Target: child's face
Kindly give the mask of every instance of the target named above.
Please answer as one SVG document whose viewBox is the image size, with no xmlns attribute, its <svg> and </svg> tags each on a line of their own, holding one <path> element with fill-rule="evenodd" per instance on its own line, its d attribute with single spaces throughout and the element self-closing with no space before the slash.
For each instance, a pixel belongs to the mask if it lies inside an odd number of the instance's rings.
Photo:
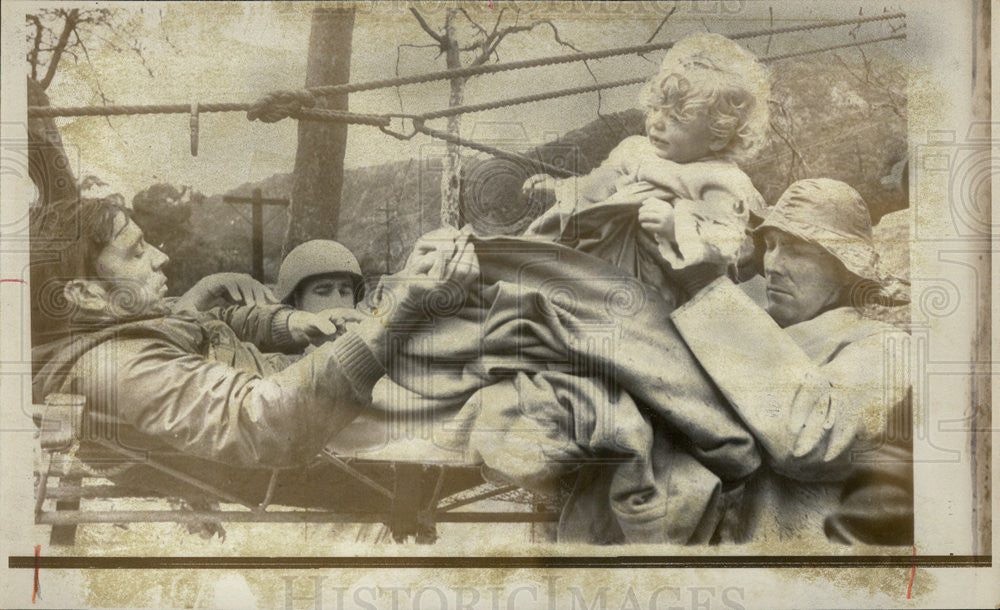
<svg viewBox="0 0 1000 610">
<path fill-rule="evenodd" d="M 646 120 L 647 136 L 656 153 L 660 158 L 680 163 L 689 163 L 709 156 L 719 149 L 715 145 L 716 138 L 711 131 L 711 123 L 707 113 L 703 108 L 690 120 L 682 121 L 674 117 L 667 107 L 656 106 L 647 111 Z"/>
</svg>

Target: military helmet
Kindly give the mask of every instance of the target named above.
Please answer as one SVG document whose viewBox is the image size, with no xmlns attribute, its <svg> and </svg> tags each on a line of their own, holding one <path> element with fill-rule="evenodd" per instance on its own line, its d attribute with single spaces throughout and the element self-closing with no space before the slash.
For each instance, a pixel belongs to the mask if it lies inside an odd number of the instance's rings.
<svg viewBox="0 0 1000 610">
<path fill-rule="evenodd" d="M 332 240 L 312 240 L 296 246 L 284 259 L 279 270 L 275 294 L 281 302 L 289 302 L 300 282 L 314 276 L 343 273 L 351 277 L 355 285 L 356 298 L 360 299 L 363 294 L 363 280 L 359 263 L 356 258 L 344 245 Z"/>
</svg>

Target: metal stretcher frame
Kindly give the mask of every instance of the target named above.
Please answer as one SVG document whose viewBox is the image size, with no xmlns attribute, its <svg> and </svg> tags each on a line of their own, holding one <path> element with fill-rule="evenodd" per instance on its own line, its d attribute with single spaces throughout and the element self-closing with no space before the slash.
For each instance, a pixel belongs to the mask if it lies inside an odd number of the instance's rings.
<svg viewBox="0 0 1000 610">
<path fill-rule="evenodd" d="M 484 483 L 442 498 L 441 490 L 446 468 L 466 468 L 416 462 L 391 462 L 395 489 L 390 489 L 365 474 L 364 465 L 378 461 L 343 458 L 327 451 L 320 454 L 324 460 L 363 484 L 374 494 L 389 502 L 389 510 L 355 511 L 350 512 L 303 508 L 272 510 L 271 503 L 281 469 L 272 469 L 264 499 L 258 504 L 245 501 L 222 489 L 144 455 L 140 455 L 109 441 L 98 441 L 101 445 L 195 487 L 216 501 L 243 506 L 243 510 L 194 510 L 183 508 L 168 510 L 81 510 L 81 500 L 127 498 L 146 499 L 174 497 L 169 495 L 120 485 L 89 469 L 66 451 L 80 438 L 83 405 L 81 400 L 71 405 L 36 405 L 42 461 L 37 480 L 34 511 L 36 524 L 52 526 L 50 544 L 69 545 L 74 543 L 77 526 L 83 524 L 149 523 L 164 522 L 191 524 L 208 522 L 233 523 L 385 523 L 397 541 L 405 541 L 411 534 L 419 544 L 436 540 L 436 523 L 541 523 L 558 521 L 558 513 L 541 502 L 532 503 L 532 511 L 470 511 L 457 509 L 519 490 L 515 485 L 501 486 Z M 429 495 L 413 492 L 429 480 L 433 486 Z M 96 485 L 84 485 L 85 478 L 107 481 Z M 55 501 L 54 509 L 46 510 L 46 501 Z M 60 480 L 55 487 L 48 485 L 53 476 Z M 428 497 L 426 502 L 415 502 L 414 498 Z"/>
</svg>

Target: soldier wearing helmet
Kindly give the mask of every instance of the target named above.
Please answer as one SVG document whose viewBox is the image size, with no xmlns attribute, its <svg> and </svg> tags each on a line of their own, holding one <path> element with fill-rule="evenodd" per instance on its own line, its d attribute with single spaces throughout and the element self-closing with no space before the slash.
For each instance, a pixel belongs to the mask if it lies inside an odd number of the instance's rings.
<svg viewBox="0 0 1000 610">
<path fill-rule="evenodd" d="M 336 308 L 353 309 L 364 294 L 364 286 L 360 266 L 355 256 L 343 244 L 330 240 L 312 240 L 299 245 L 286 256 L 280 267 L 275 293 L 278 300 L 300 310 L 313 313 Z"/>
</svg>

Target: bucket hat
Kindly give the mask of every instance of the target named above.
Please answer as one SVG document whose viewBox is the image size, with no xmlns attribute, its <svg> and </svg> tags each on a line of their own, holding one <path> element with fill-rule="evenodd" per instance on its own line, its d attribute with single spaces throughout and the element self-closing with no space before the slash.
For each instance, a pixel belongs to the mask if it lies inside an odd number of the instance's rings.
<svg viewBox="0 0 1000 610">
<path fill-rule="evenodd" d="M 789 186 L 777 202 L 766 214 L 763 221 L 754 232 L 760 249 L 760 237 L 768 229 L 778 229 L 821 247 L 835 257 L 852 273 L 861 278 L 874 281 L 881 281 L 877 268 L 878 255 L 874 246 L 870 213 L 867 204 L 856 190 L 845 183 L 830 179 L 805 179 L 796 182 Z"/>
</svg>

